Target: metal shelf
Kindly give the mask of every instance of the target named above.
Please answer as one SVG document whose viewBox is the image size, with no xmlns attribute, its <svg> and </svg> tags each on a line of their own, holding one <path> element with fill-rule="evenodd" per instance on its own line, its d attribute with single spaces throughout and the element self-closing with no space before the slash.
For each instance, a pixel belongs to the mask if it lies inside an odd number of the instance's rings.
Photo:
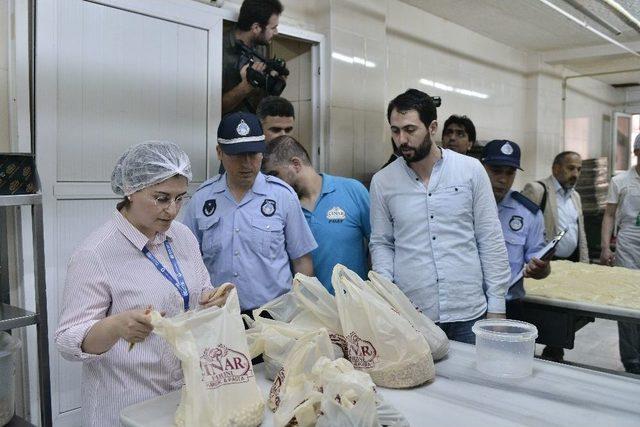
<svg viewBox="0 0 640 427">
<path fill-rule="evenodd" d="M 26 326 L 38 324 L 38 315 L 20 308 L 3 303 L 0 306 L 0 331 L 3 331 Z"/>
<path fill-rule="evenodd" d="M 0 195 L 0 207 L 16 206 L 23 205 L 38 205 L 42 203 L 42 194 L 29 194 L 27 195 Z"/>
<path fill-rule="evenodd" d="M 28 422 L 22 418 L 17 416 L 14 416 L 5 427 L 35 427 L 34 425 Z"/>
</svg>

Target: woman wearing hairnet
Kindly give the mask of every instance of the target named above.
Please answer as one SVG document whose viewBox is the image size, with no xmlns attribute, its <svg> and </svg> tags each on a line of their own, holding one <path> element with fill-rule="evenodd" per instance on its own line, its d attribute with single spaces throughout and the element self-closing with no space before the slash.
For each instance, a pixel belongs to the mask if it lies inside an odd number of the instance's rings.
<svg viewBox="0 0 640 427">
<path fill-rule="evenodd" d="M 180 363 L 163 339 L 151 333 L 149 310 L 154 309 L 172 316 L 199 305 L 204 307 L 225 304 L 226 288 L 216 295 L 201 256 L 198 243 L 189 229 L 174 220 L 186 199 L 187 186 L 192 177 L 190 162 L 185 152 L 174 143 L 152 141 L 132 146 L 121 156 L 112 174 L 111 182 L 114 193 L 124 196 L 110 220 L 93 232 L 76 250 L 69 261 L 61 315 L 55 339 L 58 349 L 67 360 L 83 362 L 82 401 L 82 426 L 119 426 L 119 412 L 127 406 L 178 389 L 183 381 Z"/>
</svg>

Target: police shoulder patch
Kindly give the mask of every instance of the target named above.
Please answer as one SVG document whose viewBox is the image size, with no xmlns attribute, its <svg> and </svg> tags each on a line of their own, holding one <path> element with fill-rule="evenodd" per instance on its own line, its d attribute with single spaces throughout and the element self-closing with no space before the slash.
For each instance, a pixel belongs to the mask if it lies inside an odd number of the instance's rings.
<svg viewBox="0 0 640 427">
<path fill-rule="evenodd" d="M 535 203 L 531 200 L 522 194 L 522 193 L 515 191 L 511 193 L 513 199 L 522 205 L 528 210 L 534 214 L 538 214 L 537 213 L 540 209 L 540 207 Z"/>
<path fill-rule="evenodd" d="M 264 216 L 269 217 L 273 216 L 275 214 L 276 210 L 276 204 L 275 200 L 271 199 L 265 199 L 261 206 L 261 212 Z"/>
<path fill-rule="evenodd" d="M 524 223 L 523 222 L 523 216 L 513 215 L 510 220 L 509 223 L 509 227 L 514 231 L 520 231 L 523 227 Z"/>
<path fill-rule="evenodd" d="M 203 208 L 202 211 L 204 215 L 208 217 L 212 215 L 216 212 L 217 206 L 216 199 L 209 199 L 203 204 Z"/>
</svg>

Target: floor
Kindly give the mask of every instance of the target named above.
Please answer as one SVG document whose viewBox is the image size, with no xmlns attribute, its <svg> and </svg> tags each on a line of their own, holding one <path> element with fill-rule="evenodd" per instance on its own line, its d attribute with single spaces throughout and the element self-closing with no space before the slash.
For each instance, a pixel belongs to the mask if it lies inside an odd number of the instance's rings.
<svg viewBox="0 0 640 427">
<path fill-rule="evenodd" d="M 618 344 L 618 337 L 617 322 L 611 320 L 601 319 L 596 319 L 594 323 L 590 323 L 581 329 L 576 333 L 574 349 L 569 350 L 565 349 L 565 354 L 564 359 L 569 362 L 575 363 L 581 365 L 588 365 L 603 369 L 614 371 L 624 372 L 624 368 L 620 360 Z M 540 355 L 544 346 L 540 345 L 536 345 L 536 355 Z"/>
</svg>

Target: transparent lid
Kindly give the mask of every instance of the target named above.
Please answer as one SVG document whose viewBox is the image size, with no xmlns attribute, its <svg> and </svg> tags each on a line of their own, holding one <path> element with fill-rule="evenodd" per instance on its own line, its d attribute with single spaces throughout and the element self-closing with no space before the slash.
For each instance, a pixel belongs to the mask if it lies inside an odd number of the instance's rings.
<svg viewBox="0 0 640 427">
<path fill-rule="evenodd" d="M 538 332 L 536 326 L 526 322 L 514 320 L 502 319 L 485 319 L 475 323 L 472 330 L 477 336 L 498 341 L 508 341 L 512 342 L 523 341 L 528 341 L 537 338 Z"/>
</svg>

